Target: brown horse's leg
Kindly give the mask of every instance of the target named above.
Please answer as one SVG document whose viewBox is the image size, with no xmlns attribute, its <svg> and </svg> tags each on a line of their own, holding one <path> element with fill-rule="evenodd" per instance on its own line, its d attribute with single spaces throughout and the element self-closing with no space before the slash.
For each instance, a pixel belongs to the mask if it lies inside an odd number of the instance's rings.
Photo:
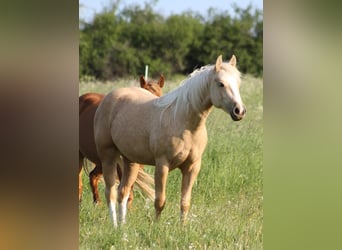
<svg viewBox="0 0 342 250">
<path fill-rule="evenodd" d="M 155 172 L 155 202 L 154 204 L 156 212 L 156 219 L 160 219 L 159 218 L 163 209 L 165 205 L 166 197 L 166 184 L 169 170 L 168 166 L 163 164 L 164 165 L 156 165 Z"/>
<path fill-rule="evenodd" d="M 124 166 L 122 179 L 121 179 L 118 193 L 119 213 L 119 219 L 121 223 L 125 223 L 125 219 L 127 210 L 127 202 L 129 198 L 131 190 L 133 185 L 136 180 L 140 166 L 139 164 L 130 162 L 127 158 L 124 157 Z"/>
<path fill-rule="evenodd" d="M 102 168 L 101 164 L 97 165 L 96 165 L 94 169 L 90 172 L 89 176 L 90 184 L 92 191 L 93 195 L 93 199 L 94 203 L 98 203 L 101 201 L 100 198 L 98 190 L 98 183 L 102 175 Z"/>
<path fill-rule="evenodd" d="M 184 223 L 186 220 L 189 209 L 190 209 L 191 197 L 192 188 L 200 169 L 201 161 L 202 160 L 199 160 L 189 166 L 185 166 L 181 169 L 182 171 L 182 176 L 181 195 L 181 199 L 180 203 L 181 209 L 181 221 Z"/>
<path fill-rule="evenodd" d="M 79 154 L 79 202 L 81 201 L 82 193 L 82 185 L 83 187 L 82 178 L 82 170 L 84 157 L 81 153 L 80 151 Z"/>
</svg>

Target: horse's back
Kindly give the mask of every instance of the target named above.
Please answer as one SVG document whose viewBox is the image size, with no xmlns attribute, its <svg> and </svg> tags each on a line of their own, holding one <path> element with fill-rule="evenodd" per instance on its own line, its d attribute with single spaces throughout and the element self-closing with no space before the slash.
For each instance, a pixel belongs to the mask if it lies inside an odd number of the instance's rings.
<svg viewBox="0 0 342 250">
<path fill-rule="evenodd" d="M 111 121 L 114 120 L 116 115 L 127 113 L 134 114 L 138 115 L 143 111 L 142 115 L 150 113 L 150 107 L 152 101 L 158 97 L 152 94 L 148 91 L 144 89 L 136 87 L 129 87 L 127 88 L 121 88 L 114 90 L 106 95 L 101 105 L 104 111 L 100 111 L 106 115 Z"/>
<path fill-rule="evenodd" d="M 124 102 L 129 104 L 127 105 L 141 105 L 141 104 L 152 100 L 158 98 L 158 97 L 154 95 L 147 90 L 142 88 L 134 87 L 129 87 L 125 88 L 121 88 L 114 90 L 108 94 L 107 94 L 105 98 L 118 103 Z"/>
</svg>

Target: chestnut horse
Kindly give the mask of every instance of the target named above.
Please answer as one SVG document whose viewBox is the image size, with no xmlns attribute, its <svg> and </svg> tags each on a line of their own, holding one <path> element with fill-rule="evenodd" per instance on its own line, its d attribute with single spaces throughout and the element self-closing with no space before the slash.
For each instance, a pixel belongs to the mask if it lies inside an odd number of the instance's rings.
<svg viewBox="0 0 342 250">
<path fill-rule="evenodd" d="M 102 176 L 102 171 L 101 162 L 97 154 L 94 140 L 93 123 L 95 112 L 98 106 L 103 99 L 105 95 L 97 93 L 88 93 L 79 97 L 79 200 L 81 200 L 82 190 L 82 170 L 84 162 L 84 158 L 86 158 L 95 164 L 95 168 L 90 172 L 89 176 L 90 184 L 93 195 L 93 201 L 96 203 L 100 201 L 98 190 L 98 183 Z M 155 95 L 159 97 L 162 95 L 162 88 L 164 85 L 164 78 L 161 74 L 159 81 L 149 80 L 147 83 L 142 75 L 140 78 L 140 86 Z M 140 168 L 137 182 L 138 186 L 151 198 L 154 199 L 154 190 L 150 188 L 154 181 L 150 176 L 141 169 Z M 129 202 L 131 204 L 133 197 L 133 192 L 131 192 Z M 118 170 L 119 180 L 121 177 L 121 172 L 119 167 Z"/>
<path fill-rule="evenodd" d="M 236 59 L 233 55 L 229 62 L 222 62 L 222 56 L 218 56 L 215 65 L 207 65 L 193 72 L 190 77 L 183 81 L 182 85 L 169 93 L 159 98 L 141 89 L 134 87 L 117 89 L 106 95 L 95 113 L 94 124 L 95 141 L 99 158 L 102 163 L 105 185 L 105 193 L 111 217 L 115 226 L 117 226 L 116 209 L 116 202 L 118 202 L 118 217 L 119 223 L 125 223 L 125 219 L 129 194 L 132 185 L 136 180 L 140 164 L 155 165 L 155 202 L 156 218 L 158 219 L 165 205 L 166 193 L 166 182 L 169 171 L 179 167 L 182 173 L 181 196 L 180 206 L 181 210 L 181 221 L 185 221 L 190 207 L 191 193 L 194 182 L 199 172 L 201 164 L 201 158 L 207 142 L 207 133 L 205 123 L 213 106 L 221 109 L 230 115 L 233 121 L 238 121 L 244 118 L 246 110 L 239 93 L 240 81 L 240 73 L 236 67 Z M 115 186 L 115 179 L 117 174 L 116 163 L 123 157 L 123 175 L 117 192 Z"/>
</svg>

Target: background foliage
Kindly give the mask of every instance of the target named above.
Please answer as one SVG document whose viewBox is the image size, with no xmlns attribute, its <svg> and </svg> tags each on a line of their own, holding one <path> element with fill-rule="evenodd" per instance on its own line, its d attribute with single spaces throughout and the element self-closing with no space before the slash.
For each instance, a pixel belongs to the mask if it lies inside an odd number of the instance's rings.
<svg viewBox="0 0 342 250">
<path fill-rule="evenodd" d="M 80 20 L 80 41 L 79 46 L 80 68 L 80 79 L 91 76 L 101 80 L 110 80 L 127 76 L 143 74 L 145 65 L 149 65 L 150 72 L 155 76 L 162 73 L 167 77 L 176 74 L 184 74 L 192 72 L 194 68 L 213 63 L 219 54 L 223 54 L 227 60 L 234 53 L 237 57 L 240 71 L 257 76 L 262 76 L 263 72 L 262 58 L 263 28 L 263 13 L 259 10 L 252 11 L 251 5 L 245 9 L 232 5 L 235 15 L 231 16 L 227 11 L 220 11 L 212 8 L 208 10 L 206 17 L 190 11 L 165 17 L 153 10 L 152 4 L 146 2 L 144 6 L 136 5 L 126 6 L 119 11 L 118 4 L 114 4 L 110 7 L 95 15 L 94 19 L 89 23 Z"/>
</svg>

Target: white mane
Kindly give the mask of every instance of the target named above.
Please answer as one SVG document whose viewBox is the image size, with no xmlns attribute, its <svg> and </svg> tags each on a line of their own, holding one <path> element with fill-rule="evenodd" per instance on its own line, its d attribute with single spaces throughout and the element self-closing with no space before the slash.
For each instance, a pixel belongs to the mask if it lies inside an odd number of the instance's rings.
<svg viewBox="0 0 342 250">
<path fill-rule="evenodd" d="M 173 108 L 174 116 L 180 111 L 188 112 L 190 104 L 194 108 L 198 110 L 201 103 L 206 96 L 203 94 L 208 94 L 207 90 L 211 70 L 213 69 L 213 65 L 207 65 L 195 70 L 189 74 L 189 77 L 184 80 L 180 83 L 180 86 L 169 93 L 155 100 L 154 102 L 157 107 L 163 108 L 163 112 L 172 106 Z"/>
<path fill-rule="evenodd" d="M 205 65 L 198 69 L 196 69 L 191 73 L 188 75 L 189 78 L 194 76 L 202 71 L 203 71 L 211 67 L 212 69 L 213 67 L 213 65 Z"/>
</svg>

